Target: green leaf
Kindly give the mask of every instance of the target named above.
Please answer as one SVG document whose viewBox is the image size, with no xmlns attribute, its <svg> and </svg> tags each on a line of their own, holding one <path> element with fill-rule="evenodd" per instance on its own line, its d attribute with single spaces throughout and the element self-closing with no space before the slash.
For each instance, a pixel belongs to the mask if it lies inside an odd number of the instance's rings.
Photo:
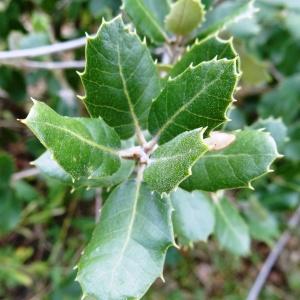
<svg viewBox="0 0 300 300">
<path fill-rule="evenodd" d="M 95 119 L 62 117 L 45 104 L 34 100 L 34 104 L 29 114 L 26 119 L 22 121 L 29 127 L 41 142 L 52 154 L 54 158 L 63 169 L 71 175 L 73 180 L 77 180 L 81 177 L 97 178 L 110 175 L 116 172 L 120 166 L 120 160 L 117 149 L 120 148 L 120 141 L 118 136 L 115 131 L 106 124 L 101 118 Z"/>
<path fill-rule="evenodd" d="M 279 231 L 278 224 L 274 216 L 269 213 L 259 202 L 259 201 L 255 199 L 251 199 L 247 208 L 244 213 L 246 220 L 248 224 L 250 235 L 255 239 L 267 243 L 270 247 L 274 245 L 274 241 L 279 235 Z"/>
<path fill-rule="evenodd" d="M 101 116 L 109 126 L 114 127 L 123 140 L 129 138 L 142 127 L 146 127 L 150 107 L 153 99 L 157 96 L 160 91 L 160 82 L 156 68 L 146 44 L 142 42 L 136 34 L 130 31 L 129 27 L 125 27 L 120 16 L 110 22 L 102 24 L 97 34 L 94 38 L 88 38 L 86 50 L 86 67 L 84 73 L 80 74 L 85 89 L 86 95 L 82 98 L 92 118 Z"/>
<path fill-rule="evenodd" d="M 241 216 L 234 206 L 225 198 L 223 198 L 215 203 L 216 221 L 214 232 L 216 237 L 222 248 L 226 249 L 236 255 L 247 255 L 250 250 L 250 241 L 249 230 L 246 224 Z"/>
<path fill-rule="evenodd" d="M 278 117 L 282 117 L 283 121 L 288 124 L 292 122 L 298 114 L 300 110 L 299 100 L 300 96 L 300 74 L 296 74 L 281 82 L 278 87 L 267 93 L 263 95 L 260 102 L 258 106 L 258 110 L 261 117 L 266 118 L 270 116 Z M 283 99 L 288 99 L 288 101 L 283 101 Z"/>
<path fill-rule="evenodd" d="M 202 22 L 204 18 L 205 12 L 204 6 L 202 5 L 201 1 L 197 0 L 177 0 L 171 7 L 171 11 L 167 16 L 165 22 L 167 30 L 178 35 L 183 35 L 183 36 L 188 34 L 196 28 Z"/>
<path fill-rule="evenodd" d="M 0 236 L 7 234 L 17 226 L 21 219 L 21 207 L 20 202 L 16 197 L 13 190 L 9 187 L 7 185 L 5 190 L 0 190 Z"/>
<path fill-rule="evenodd" d="M 256 10 L 253 6 L 254 1 L 250 0 L 251 1 L 245 0 L 236 0 L 232 1 L 225 1 L 223 2 L 215 8 L 207 12 L 205 21 L 199 29 L 195 32 L 194 37 L 198 37 L 200 39 L 210 36 L 218 32 L 237 20 L 248 17 L 251 17 Z"/>
<path fill-rule="evenodd" d="M 202 241 L 206 242 L 211 233 L 213 232 L 215 223 L 214 207 L 213 206 L 210 199 L 204 193 L 197 191 L 190 193 L 183 190 L 179 188 L 177 191 L 171 194 L 172 205 L 175 210 L 173 214 L 173 223 L 175 235 L 178 237 L 180 244 L 186 245 L 190 245 L 195 242 Z"/>
<path fill-rule="evenodd" d="M 290 126 L 289 129 L 288 134 L 289 140 L 285 146 L 284 149 L 284 154 L 286 158 L 294 162 L 299 162 L 300 160 L 300 150 L 299 152 L 300 146 L 300 122 L 297 122 Z"/>
<path fill-rule="evenodd" d="M 228 59 L 233 59 L 237 57 L 237 54 L 233 47 L 232 40 L 225 41 L 217 37 L 210 37 L 210 38 L 203 40 L 195 42 L 192 46 L 174 66 L 172 70 L 171 70 L 169 74 L 172 78 L 180 74 L 188 68 L 192 64 L 195 66 L 205 61 L 209 61 L 217 57 L 217 59 L 227 58 Z"/>
<path fill-rule="evenodd" d="M 266 119 L 260 119 L 258 120 L 253 124 L 251 126 L 252 129 L 260 129 L 262 128 L 269 132 L 270 132 L 276 143 L 277 147 L 279 150 L 283 149 L 284 145 L 287 141 L 288 139 L 287 134 L 287 128 L 285 124 L 283 122 L 281 118 L 276 119 L 272 117 L 270 117 Z"/>
<path fill-rule="evenodd" d="M 99 299 L 119 300 L 124 299 L 140 299 L 157 277 L 161 276 L 167 248 L 174 244 L 171 216 L 172 207 L 168 198 L 161 198 L 159 194 L 152 192 L 146 185 L 134 180 L 130 180 L 117 187 L 108 198 L 103 208 L 100 221 L 97 225 L 90 242 L 86 248 L 79 263 L 77 279 L 82 287 L 84 295 Z"/>
<path fill-rule="evenodd" d="M 74 186 L 74 188 L 78 188 L 83 186 L 90 187 L 111 187 L 116 185 L 122 182 L 128 178 L 133 171 L 134 167 L 134 160 L 121 160 L 121 165 L 117 172 L 111 175 L 95 179 L 93 178 L 80 178 L 76 183 L 75 187 L 73 181 L 71 175 L 66 172 L 56 161 L 52 159 L 50 151 L 46 151 L 36 160 L 32 164 L 36 166 L 41 172 L 50 177 L 58 180 L 66 184 Z"/>
<path fill-rule="evenodd" d="M 224 149 L 219 151 L 213 151 L 209 152 L 200 159 L 197 162 L 192 169 L 192 175 L 180 185 L 184 188 L 189 191 L 197 189 L 208 191 L 215 191 L 223 189 L 242 188 L 247 187 L 251 188 L 251 182 L 266 173 L 270 172 L 270 166 L 275 159 L 279 157 L 274 139 L 272 138 L 270 134 L 265 132 L 247 129 L 243 131 L 235 133 L 236 138 L 234 142 Z"/>
<path fill-rule="evenodd" d="M 182 133 L 167 143 L 157 148 L 150 158 L 150 160 L 144 174 L 144 179 L 152 189 L 160 193 L 169 193 L 173 190 L 186 178 L 191 175 L 191 168 L 194 164 L 208 149 L 203 140 L 203 136 L 204 130 L 200 129 L 197 129 L 192 131 Z"/>
<path fill-rule="evenodd" d="M 268 72 L 269 64 L 258 59 L 254 56 L 250 54 L 246 51 L 245 47 L 240 46 L 237 49 L 240 59 L 242 74 L 241 80 L 242 80 L 244 86 L 262 85 L 265 84 L 270 81 L 271 78 Z"/>
<path fill-rule="evenodd" d="M 7 154 L 3 152 L 0 152 L 0 191 L 8 188 L 9 183 L 13 172 L 14 170 L 14 163 L 10 155 Z"/>
<path fill-rule="evenodd" d="M 162 43 L 168 40 L 167 34 L 164 28 L 164 21 L 166 16 L 170 10 L 170 5 L 168 0 L 123 0 L 125 10 L 128 15 L 131 19 L 140 34 L 147 36 L 152 42 L 158 43 Z"/>
<path fill-rule="evenodd" d="M 202 63 L 195 67 L 191 66 L 178 76 L 173 79 L 169 79 L 164 89 L 154 102 L 151 108 L 149 118 L 149 129 L 151 133 L 157 135 L 160 143 L 165 143 L 184 131 L 202 127 L 207 127 L 206 134 L 216 127 L 224 123 L 227 119 L 225 115 L 227 110 L 233 99 L 233 93 L 237 84 L 238 76 L 236 69 L 236 60 L 221 59 Z"/>
</svg>

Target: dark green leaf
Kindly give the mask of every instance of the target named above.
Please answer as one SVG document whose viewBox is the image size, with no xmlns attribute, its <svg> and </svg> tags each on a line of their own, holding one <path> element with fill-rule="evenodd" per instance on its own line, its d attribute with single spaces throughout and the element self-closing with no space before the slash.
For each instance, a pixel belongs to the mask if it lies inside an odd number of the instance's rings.
<svg viewBox="0 0 300 300">
<path fill-rule="evenodd" d="M 88 38 L 86 53 L 86 66 L 85 71 L 81 75 L 86 94 L 82 99 L 92 117 L 102 117 L 108 125 L 112 126 L 123 139 L 129 138 L 142 127 L 146 127 L 147 124 L 148 114 L 152 101 L 158 94 L 160 90 L 160 82 L 156 68 L 146 44 L 142 42 L 136 34 L 130 31 L 129 27 L 125 27 L 120 16 L 110 22 L 102 24 L 97 34 L 94 38 Z"/>
<path fill-rule="evenodd" d="M 237 53 L 235 51 L 233 47 L 232 40 L 224 41 L 217 37 L 210 37 L 210 38 L 203 40 L 195 42 L 192 46 L 174 66 L 169 74 L 172 78 L 180 74 L 188 68 L 192 64 L 195 66 L 205 61 L 209 61 L 217 57 L 217 59 L 227 58 L 228 59 L 233 59 L 237 57 Z"/>
<path fill-rule="evenodd" d="M 197 162 L 192 169 L 192 175 L 180 185 L 187 190 L 194 190 L 196 189 L 208 191 L 215 191 L 223 189 L 241 188 L 246 187 L 251 187 L 251 181 L 269 172 L 271 163 L 279 156 L 277 151 L 276 144 L 274 140 L 269 133 L 247 129 L 243 131 L 235 133 L 236 138 L 234 142 L 224 149 L 219 151 L 213 151 L 209 152 L 201 158 Z"/>
<path fill-rule="evenodd" d="M 160 143 L 165 143 L 184 131 L 202 127 L 207 127 L 207 134 L 214 128 L 219 126 L 227 120 L 226 116 L 226 112 L 233 99 L 233 93 L 237 84 L 238 76 L 236 69 L 236 60 L 221 59 L 202 63 L 195 67 L 191 66 L 179 76 L 173 79 L 169 79 L 164 89 L 154 102 L 151 108 L 149 118 L 149 129 L 151 133 L 157 135 Z"/>
<path fill-rule="evenodd" d="M 1 191 L 2 190 L 8 188 L 12 174 L 14 170 L 14 164 L 12 159 L 11 156 L 3 152 L 0 152 L 0 193 Z"/>
</svg>

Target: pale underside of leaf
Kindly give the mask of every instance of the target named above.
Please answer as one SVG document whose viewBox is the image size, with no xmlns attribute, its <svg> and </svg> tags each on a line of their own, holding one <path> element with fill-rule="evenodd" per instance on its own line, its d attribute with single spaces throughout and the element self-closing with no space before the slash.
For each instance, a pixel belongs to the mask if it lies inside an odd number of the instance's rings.
<svg viewBox="0 0 300 300">
<path fill-rule="evenodd" d="M 250 240 L 248 227 L 236 209 L 230 204 L 228 200 L 224 198 L 215 203 L 216 219 L 215 231 L 216 237 L 222 247 L 237 255 L 248 255 L 250 248 Z"/>
<path fill-rule="evenodd" d="M 113 129 L 106 125 L 102 119 L 73 118 L 60 116 L 43 102 L 34 101 L 34 105 L 31 109 L 29 114 L 23 122 L 29 127 L 41 142 L 51 153 L 56 161 L 71 175 L 73 180 L 77 180 L 81 177 L 101 177 L 111 175 L 119 169 L 120 165 L 120 159 L 118 153 L 118 149 L 120 145 L 119 137 Z"/>
<path fill-rule="evenodd" d="M 150 158 L 150 162 L 145 171 L 144 178 L 152 189 L 160 193 L 169 193 L 173 190 L 186 178 L 191 175 L 191 168 L 193 165 L 208 149 L 203 140 L 203 136 L 204 130 L 200 129 L 195 129 L 195 130 L 182 133 L 172 140 L 158 147 L 157 149 Z"/>
<path fill-rule="evenodd" d="M 138 132 L 147 125 L 147 119 L 152 100 L 157 96 L 160 90 L 160 82 L 156 68 L 146 44 L 142 42 L 137 35 L 124 25 L 120 16 L 109 22 L 104 22 L 101 26 L 96 36 L 88 39 L 86 50 L 86 67 L 84 72 L 80 74 L 85 90 L 86 94 L 82 99 L 92 117 L 97 117 L 101 116 L 105 121 L 117 131 L 121 138 L 126 139 Z"/>
<path fill-rule="evenodd" d="M 202 127 L 207 127 L 206 134 L 223 123 L 227 120 L 226 113 L 228 108 L 233 100 L 233 93 L 236 87 L 238 76 L 236 68 L 236 59 L 230 60 L 222 59 L 201 63 L 195 67 L 191 66 L 178 76 L 168 81 L 164 89 L 152 105 L 149 116 L 149 131 L 157 136 L 161 144 L 170 140 L 182 132 Z"/>
<path fill-rule="evenodd" d="M 185 191 L 180 188 L 171 194 L 172 204 L 174 208 L 173 218 L 174 232 L 178 238 L 180 244 L 185 245 L 191 245 L 195 242 L 202 241 L 207 241 L 210 234 L 212 234 L 214 228 L 215 222 L 214 208 L 210 200 L 207 195 L 203 193 L 198 191 L 191 193 Z"/>
<path fill-rule="evenodd" d="M 88 295 L 96 299 L 107 300 L 140 299 L 156 278 L 161 276 L 167 248 L 174 243 L 173 233 L 171 221 L 171 206 L 169 198 L 162 198 L 157 193 L 153 193 L 146 185 L 133 179 L 122 184 L 113 191 L 105 204 L 101 214 L 101 218 L 86 249 L 79 263 L 77 279 L 82 287 L 84 295 Z"/>
<path fill-rule="evenodd" d="M 52 178 L 60 181 L 65 184 L 73 186 L 73 189 L 77 189 L 81 187 L 89 187 L 87 188 L 96 187 L 104 187 L 109 188 L 118 184 L 127 179 L 133 171 L 135 164 L 133 160 L 121 160 L 121 165 L 119 169 L 113 174 L 109 176 L 105 176 L 100 178 L 87 178 L 81 177 L 78 181 L 74 181 L 71 175 L 62 168 L 55 160 L 51 158 L 51 154 L 50 151 L 46 151 L 37 159 L 33 162 L 31 164 L 36 166 L 42 173 Z"/>
<path fill-rule="evenodd" d="M 234 133 L 236 137 L 235 141 L 226 148 L 222 150 L 209 152 L 200 159 L 197 162 L 192 169 L 192 175 L 180 185 L 187 190 L 197 190 L 214 191 L 226 189 L 251 187 L 251 182 L 270 171 L 270 166 L 275 159 L 279 156 L 275 142 L 269 133 L 247 129 L 243 131 Z"/>
</svg>

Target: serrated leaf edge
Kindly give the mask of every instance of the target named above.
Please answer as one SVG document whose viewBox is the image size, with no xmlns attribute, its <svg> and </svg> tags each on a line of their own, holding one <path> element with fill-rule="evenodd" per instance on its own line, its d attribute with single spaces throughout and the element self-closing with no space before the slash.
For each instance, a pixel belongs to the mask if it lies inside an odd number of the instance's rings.
<svg viewBox="0 0 300 300">
<path fill-rule="evenodd" d="M 171 190 L 167 192 L 163 192 L 160 194 L 162 199 L 164 197 L 169 197 L 172 192 L 176 192 L 176 191 L 179 187 L 180 184 L 185 180 L 192 175 L 192 168 L 196 163 L 209 149 L 207 145 L 205 143 L 203 137 L 205 130 L 206 132 L 207 127 L 203 127 L 205 128 L 198 128 L 190 131 L 198 131 L 199 135 L 200 142 L 201 142 L 206 146 L 207 150 L 207 151 L 200 155 L 191 165 L 188 169 L 186 173 L 186 176 Z M 151 165 L 151 156 L 149 160 L 149 165 Z M 175 242 L 175 247 L 179 247 Z M 158 159 L 152 159 L 152 161 L 156 160 L 160 160 Z"/>
<path fill-rule="evenodd" d="M 236 90 L 238 83 L 239 79 L 240 79 L 242 74 L 241 73 L 237 68 L 237 62 L 240 58 L 238 56 L 233 59 L 221 58 L 223 59 L 217 59 L 216 55 L 212 60 L 206 61 L 204 61 L 195 66 L 194 66 L 192 62 L 190 65 L 185 71 L 174 77 L 169 76 L 167 80 L 171 82 L 176 80 L 180 80 L 180 77 L 184 75 L 191 70 L 201 67 L 203 65 L 207 65 L 213 63 L 219 62 L 223 62 L 226 64 L 234 63 L 234 75 L 236 78 L 236 80 L 230 96 L 230 100 L 231 100 L 228 104 L 227 108 L 225 110 L 223 117 L 224 117 L 224 121 L 222 122 L 217 126 L 215 128 L 221 125 L 230 120 L 227 114 L 233 103 L 237 101 L 234 97 L 234 94 Z M 169 123 L 171 123 L 170 119 L 173 119 L 180 109 L 179 109 L 155 134 L 156 138 L 160 139 L 159 138 L 159 137 L 164 130 L 169 126 Z M 183 106 L 188 105 L 186 102 Z M 156 101 L 155 99 L 153 103 Z"/>
<path fill-rule="evenodd" d="M 55 155 L 52 150 L 50 150 L 46 144 L 41 140 L 37 137 L 41 144 L 49 151 L 51 155 L 51 159 L 55 161 L 66 173 L 70 175 L 72 180 L 73 184 L 75 184 L 75 182 L 80 180 L 81 177 L 76 178 L 73 176 L 62 167 L 59 163 Z M 114 152 L 112 148 L 107 148 L 107 147 L 100 145 L 96 144 L 100 150 L 105 151 L 104 149 L 108 149 L 110 151 L 106 151 L 119 157 L 119 154 L 117 150 L 115 151 Z M 30 113 L 29 113 L 27 117 L 24 119 L 19 119 L 19 121 L 25 125 L 34 133 L 35 133 L 35 130 L 28 124 L 27 120 Z M 34 104 L 31 109 L 40 101 L 38 101 L 33 98 L 31 98 L 31 99 Z M 74 192 L 76 188 L 73 186 L 71 193 L 73 193 Z M 97 179 L 100 179 L 106 177 L 104 176 L 98 178 L 96 177 L 93 178 Z M 34 165 L 36 161 L 32 161 L 31 164 Z M 93 177 L 89 176 L 88 179 L 92 179 Z M 58 114 L 61 117 L 65 117 L 63 116 L 62 116 Z M 54 112 L 57 114 L 55 111 Z"/>
<path fill-rule="evenodd" d="M 164 256 L 164 261 L 162 265 L 162 267 L 161 274 L 157 276 L 157 278 L 161 278 L 164 283 L 163 269 L 165 262 L 167 250 L 172 246 L 178 249 L 179 247 L 176 243 L 174 233 L 174 231 L 172 219 L 172 215 L 174 211 L 170 197 L 166 197 L 166 199 L 165 200 L 169 202 L 168 221 L 168 225 L 171 231 L 172 235 L 172 241 L 164 248 L 162 252 Z M 136 210 L 139 196 L 139 192 L 142 184 L 143 183 L 141 178 L 136 178 L 137 183 L 137 187 L 135 195 L 134 206 L 133 211 L 130 222 L 130 231 L 127 235 L 125 242 L 121 250 L 125 248 L 132 231 L 135 220 L 136 214 Z M 89 295 L 88 293 L 84 291 L 83 286 L 82 286 L 78 277 L 78 271 L 75 280 L 80 284 L 82 291 L 82 299 Z M 146 293 L 149 289 L 153 283 L 152 281 L 145 290 L 145 292 L 141 294 L 136 296 L 134 299 L 137 300 L 141 299 Z M 130 298 L 126 298 L 123 300 L 130 300 L 134 298 L 131 297 Z M 75 265 L 74 269 L 77 270 L 79 266 Z M 84 249 L 81 253 L 81 256 L 84 255 Z"/>
<path fill-rule="evenodd" d="M 144 48 L 148 50 L 147 45 L 146 38 L 141 39 L 134 27 L 133 31 L 129 24 L 128 25 L 124 24 L 121 13 L 111 20 L 107 21 L 103 18 L 100 26 L 97 31 L 95 35 L 91 36 L 86 32 L 86 38 L 87 40 L 85 48 L 85 58 L 86 62 L 88 57 L 87 52 L 89 42 L 98 38 L 101 32 L 104 27 L 108 26 L 118 20 L 120 20 L 123 25 L 124 31 L 129 34 L 136 37 Z M 126 80 L 122 72 L 122 68 L 120 64 L 118 64 L 119 68 L 119 72 L 121 79 L 125 96 L 127 100 L 130 114 L 135 128 L 135 131 L 138 132 L 141 130 L 141 126 L 140 126 L 138 117 L 137 117 L 132 105 L 130 97 L 128 93 L 128 89 L 126 84 Z M 85 100 L 87 99 L 87 94 L 85 86 L 83 82 L 83 77 L 87 71 L 87 64 L 86 64 L 83 72 L 76 71 L 80 78 L 84 91 L 84 96 L 77 95 L 77 97 L 82 103 L 91 117 L 92 115 Z"/>
</svg>

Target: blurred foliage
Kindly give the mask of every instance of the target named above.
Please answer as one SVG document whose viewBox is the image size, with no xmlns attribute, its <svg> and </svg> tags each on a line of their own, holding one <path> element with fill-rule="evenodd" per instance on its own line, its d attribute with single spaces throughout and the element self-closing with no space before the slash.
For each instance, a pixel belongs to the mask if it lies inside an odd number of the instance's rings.
<svg viewBox="0 0 300 300">
<path fill-rule="evenodd" d="M 239 190 L 228 192 L 227 197 L 234 200 L 242 213 L 254 240 L 251 255 L 242 259 L 220 250 L 215 242 L 200 243 L 190 252 L 171 249 L 168 254 L 165 275 L 166 285 L 159 280 L 144 299 L 188 300 L 193 299 L 244 299 L 256 275 L 258 269 L 270 249 L 285 227 L 287 218 L 299 204 L 300 180 L 300 1 L 290 0 L 257 0 L 254 5 L 260 9 L 253 18 L 236 21 L 220 36 L 227 37 L 232 33 L 237 50 L 240 54 L 243 73 L 240 89 L 236 96 L 238 101 L 230 114 L 232 121 L 225 129 L 232 130 L 245 126 L 264 128 L 272 134 L 285 157 L 277 162 L 275 175 L 260 179 L 255 184 L 255 191 Z M 34 160 L 43 152 L 43 148 L 31 134 L 15 120 L 26 116 L 31 103 L 27 100 L 31 97 L 44 100 L 59 113 L 72 116 L 86 113 L 75 95 L 82 94 L 82 88 L 78 77 L 73 70 L 59 71 L 35 70 L 2 65 L 0 60 L 0 299 L 14 300 L 23 299 L 79 299 L 81 294 L 79 285 L 74 281 L 75 273 L 73 269 L 94 225 L 95 190 L 79 190 L 71 194 L 69 188 L 54 180 L 41 175 L 15 181 L 12 173 L 30 168 L 29 162 Z M 25 0 L 21 1 L 1 0 L 0 5 L 0 50 L 25 49 L 80 37 L 86 32 L 95 33 L 104 16 L 107 20 L 119 13 L 120 0 L 52 0 Z M 300 239 L 293 238 L 273 271 L 260 299 L 300 299 Z M 84 48 L 75 51 L 41 57 L 40 61 L 84 59 Z M 207 1 L 203 4 L 208 8 L 221 1 Z M 105 199 L 109 191 L 104 191 L 101 198 Z"/>
</svg>

